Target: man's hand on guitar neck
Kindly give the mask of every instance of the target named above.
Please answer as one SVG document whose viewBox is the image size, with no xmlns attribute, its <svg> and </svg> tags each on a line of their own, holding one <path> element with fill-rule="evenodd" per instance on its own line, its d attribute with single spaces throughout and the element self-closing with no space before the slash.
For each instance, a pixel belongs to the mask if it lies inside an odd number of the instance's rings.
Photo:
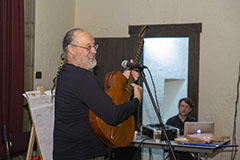
<svg viewBox="0 0 240 160">
<path fill-rule="evenodd" d="M 138 71 L 134 70 L 132 70 L 126 69 L 123 73 L 124 76 L 128 79 L 130 75 L 131 74 L 135 81 L 137 81 L 139 76 L 139 75 Z M 134 62 L 132 58 L 130 61 L 132 64 Z"/>
<path fill-rule="evenodd" d="M 137 98 L 141 104 L 142 100 L 142 87 L 134 83 L 131 83 L 131 85 L 134 89 L 134 97 L 132 98 Z"/>
<path fill-rule="evenodd" d="M 134 70 L 130 70 L 126 69 L 123 73 L 124 76 L 128 79 L 130 75 L 130 73 L 136 82 L 139 76 L 139 73 L 138 72 Z"/>
</svg>

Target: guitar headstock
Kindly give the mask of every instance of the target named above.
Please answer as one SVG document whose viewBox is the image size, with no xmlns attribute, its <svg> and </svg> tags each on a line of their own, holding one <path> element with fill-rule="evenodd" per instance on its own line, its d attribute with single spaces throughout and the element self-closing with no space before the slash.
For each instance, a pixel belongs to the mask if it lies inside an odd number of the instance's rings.
<svg viewBox="0 0 240 160">
<path fill-rule="evenodd" d="M 144 36 L 146 31 L 149 27 L 146 25 L 143 26 L 143 28 L 142 26 L 138 32 L 138 37 L 139 39 L 143 39 Z"/>
</svg>

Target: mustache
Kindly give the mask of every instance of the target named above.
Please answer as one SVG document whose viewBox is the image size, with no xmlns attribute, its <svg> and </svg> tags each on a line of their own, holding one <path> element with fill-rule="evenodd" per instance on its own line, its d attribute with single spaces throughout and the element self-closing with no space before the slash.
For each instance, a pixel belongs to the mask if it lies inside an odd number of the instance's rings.
<svg viewBox="0 0 240 160">
<path fill-rule="evenodd" d="M 91 54 L 91 52 L 88 56 L 88 58 L 96 58 L 96 54 Z"/>
</svg>

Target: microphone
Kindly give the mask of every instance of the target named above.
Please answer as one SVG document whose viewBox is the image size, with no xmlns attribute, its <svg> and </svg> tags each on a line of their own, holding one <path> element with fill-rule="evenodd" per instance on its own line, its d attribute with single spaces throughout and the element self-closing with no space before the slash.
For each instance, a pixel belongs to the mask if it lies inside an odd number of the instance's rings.
<svg viewBox="0 0 240 160">
<path fill-rule="evenodd" d="M 123 60 L 121 64 L 122 67 L 125 68 L 134 69 L 143 70 L 143 69 L 148 67 L 145 66 L 140 64 L 132 63 L 126 60 Z"/>
</svg>

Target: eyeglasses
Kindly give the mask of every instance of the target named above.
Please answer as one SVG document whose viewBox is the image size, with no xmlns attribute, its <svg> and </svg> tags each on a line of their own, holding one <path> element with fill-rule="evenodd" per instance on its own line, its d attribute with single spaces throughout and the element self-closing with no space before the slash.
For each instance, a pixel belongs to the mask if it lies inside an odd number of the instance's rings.
<svg viewBox="0 0 240 160">
<path fill-rule="evenodd" d="M 95 46 L 90 46 L 90 45 L 87 47 L 80 46 L 75 44 L 70 44 L 70 45 L 81 48 L 85 49 L 89 52 L 93 47 L 96 51 L 98 48 L 98 44 L 93 45 Z"/>
</svg>

